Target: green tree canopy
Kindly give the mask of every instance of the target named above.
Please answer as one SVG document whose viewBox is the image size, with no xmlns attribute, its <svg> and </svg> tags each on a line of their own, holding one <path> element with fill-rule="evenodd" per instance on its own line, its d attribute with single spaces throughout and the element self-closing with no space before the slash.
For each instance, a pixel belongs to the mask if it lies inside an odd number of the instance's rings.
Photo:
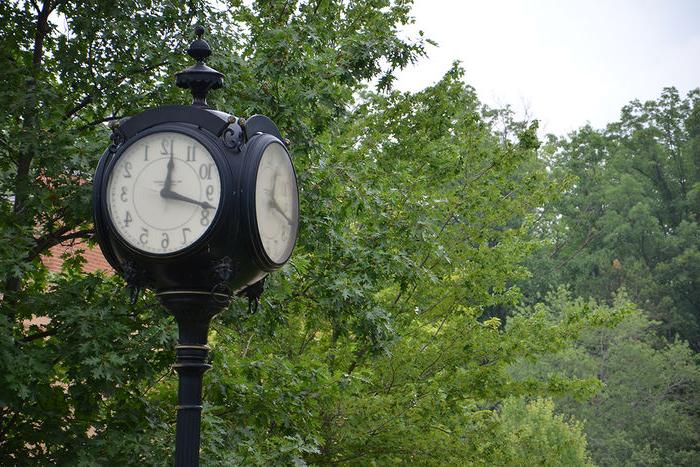
<svg viewBox="0 0 700 467">
<path fill-rule="evenodd" d="M 297 250 L 290 264 L 272 277 L 261 309 L 251 316 L 242 304 L 233 305 L 217 320 L 210 337 L 215 369 L 206 378 L 203 461 L 210 464 L 398 463 L 519 463 L 521 458 L 540 459 L 544 444 L 559 446 L 541 459 L 550 464 L 586 464 L 585 442 L 577 425 L 553 414 L 548 402 L 519 403 L 518 396 L 588 395 L 597 385 L 589 377 L 518 382 L 505 370 L 518 358 L 562 350 L 588 323 L 614 320 L 614 316 L 573 315 L 565 325 L 550 328 L 540 315 L 515 317 L 505 330 L 498 319 L 480 319 L 484 307 L 515 303 L 520 295 L 512 284 L 527 273 L 521 264 L 535 243 L 528 235 L 537 207 L 560 188 L 549 182 L 537 155 L 536 124 L 514 122 L 506 112 L 484 110 L 456 65 L 439 83 L 418 94 L 389 93 L 393 72 L 423 54 L 423 42 L 401 39 L 396 29 L 409 21 L 410 2 L 382 0 L 335 2 L 80 2 L 46 0 L 0 4 L 1 68 L 6 85 L 0 92 L 0 155 L 2 312 L 0 350 L 0 457 L 4 463 L 162 464 L 172 452 L 176 379 L 170 370 L 174 327 L 147 292 L 135 306 L 127 305 L 119 278 L 82 273 L 80 256 L 68 257 L 60 274 L 46 272 L 38 258 L 54 244 L 91 236 L 89 207 L 90 182 L 96 161 L 109 139 L 103 123 L 155 105 L 187 100 L 172 84 L 172 74 L 186 65 L 182 54 L 192 22 L 206 20 L 215 55 L 211 65 L 227 73 L 228 87 L 211 102 L 236 114 L 267 113 L 292 140 L 301 193 L 303 224 Z M 48 325 L 24 325 L 33 315 L 50 317 Z M 522 425 L 523 436 L 515 440 L 510 427 Z M 363 87 L 376 78 L 378 94 Z M 494 440 L 508 432 L 508 447 Z"/>
<path fill-rule="evenodd" d="M 700 360 L 685 341 L 670 341 L 658 336 L 654 329 L 659 323 L 650 320 L 620 295 L 615 300 L 613 307 L 619 310 L 627 309 L 618 325 L 613 327 L 592 327 L 582 332 L 576 345 L 559 353 L 543 356 L 536 361 L 523 361 L 515 366 L 515 374 L 523 378 L 551 378 L 553 374 L 576 378 L 595 377 L 602 383 L 600 390 L 591 397 L 577 400 L 567 396 L 558 400 L 558 410 L 583 422 L 593 460 L 599 465 L 612 466 L 635 466 L 696 465 L 700 460 L 700 420 L 697 415 L 700 408 Z M 606 307 L 593 301 L 574 299 L 563 289 L 548 297 L 546 305 L 538 305 L 538 309 L 545 312 L 552 323 L 559 323 L 570 309 L 587 307 L 594 311 Z"/>
<path fill-rule="evenodd" d="M 542 238 L 551 244 L 530 265 L 536 271 L 528 295 L 562 284 L 570 284 L 575 295 L 609 299 L 621 287 L 625 288 L 634 302 L 664 324 L 661 330 L 669 337 L 679 334 L 697 350 L 700 345 L 700 152 L 700 90 L 692 91 L 683 99 L 674 88 L 666 88 L 658 100 L 644 102 L 635 101 L 624 107 L 619 121 L 609 125 L 604 132 L 585 127 L 560 140 L 553 140 L 548 147 L 554 172 L 576 176 L 576 181 L 543 216 Z"/>
</svg>

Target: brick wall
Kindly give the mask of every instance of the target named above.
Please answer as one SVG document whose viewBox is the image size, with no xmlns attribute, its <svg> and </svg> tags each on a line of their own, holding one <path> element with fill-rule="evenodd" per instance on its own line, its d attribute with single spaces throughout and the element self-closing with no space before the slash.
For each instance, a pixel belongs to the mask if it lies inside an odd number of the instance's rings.
<svg viewBox="0 0 700 467">
<path fill-rule="evenodd" d="M 42 263 L 51 271 L 56 272 L 60 271 L 63 261 L 60 257 L 66 252 L 72 252 L 79 249 L 84 250 L 83 255 L 86 262 L 83 266 L 84 272 L 93 272 L 97 270 L 102 270 L 113 274 L 113 270 L 108 263 L 97 246 L 91 248 L 86 243 L 73 241 L 68 244 L 60 244 L 51 248 L 51 256 L 41 256 Z"/>
<path fill-rule="evenodd" d="M 60 244 L 55 246 L 50 249 L 51 255 L 41 255 L 41 262 L 52 272 L 59 272 L 63 263 L 61 256 L 67 252 L 72 252 L 79 249 L 83 251 L 83 256 L 86 261 L 83 265 L 84 272 L 93 272 L 97 270 L 103 270 L 110 274 L 114 272 L 113 270 L 100 251 L 99 247 L 89 247 L 86 242 L 72 240 L 66 244 Z M 35 326 L 38 332 L 45 331 L 52 320 L 49 317 L 32 315 L 32 318 L 24 320 L 23 324 L 25 331 Z M 88 431 L 88 436 L 94 435 L 94 430 L 91 426 Z"/>
<path fill-rule="evenodd" d="M 82 268 L 86 272 L 93 272 L 97 270 L 102 270 L 108 273 L 113 273 L 113 269 L 111 268 L 98 247 L 91 248 L 84 242 L 72 241 L 66 245 L 60 244 L 55 246 L 50 249 L 51 255 L 45 255 L 40 258 L 42 262 L 51 272 L 59 272 L 63 262 L 61 256 L 66 252 L 72 252 L 79 249 L 84 250 L 83 255 L 86 261 Z M 37 327 L 38 331 L 45 331 L 52 320 L 45 316 L 37 316 L 33 315 L 31 319 L 27 319 L 23 321 L 25 332 L 33 326 Z"/>
</svg>

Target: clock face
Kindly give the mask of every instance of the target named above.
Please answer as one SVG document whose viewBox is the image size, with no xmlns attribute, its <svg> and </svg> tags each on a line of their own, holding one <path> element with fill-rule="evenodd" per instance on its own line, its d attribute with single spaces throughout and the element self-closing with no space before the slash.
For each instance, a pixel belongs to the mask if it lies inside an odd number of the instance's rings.
<svg viewBox="0 0 700 467">
<path fill-rule="evenodd" d="M 158 132 L 143 137 L 126 148 L 108 175 L 106 199 L 111 223 L 123 240 L 138 250 L 154 254 L 168 254 L 183 250 L 203 236 L 208 229 L 217 212 L 221 196 L 221 182 L 217 165 L 208 150 L 195 138 L 176 132 Z"/>
<path fill-rule="evenodd" d="M 295 243 L 298 225 L 298 200 L 296 180 L 291 160 L 285 148 L 280 143 L 273 143 L 266 146 L 258 166 L 255 190 L 255 206 L 258 232 L 265 252 L 272 261 L 279 264 L 285 262 L 290 256 Z"/>
</svg>

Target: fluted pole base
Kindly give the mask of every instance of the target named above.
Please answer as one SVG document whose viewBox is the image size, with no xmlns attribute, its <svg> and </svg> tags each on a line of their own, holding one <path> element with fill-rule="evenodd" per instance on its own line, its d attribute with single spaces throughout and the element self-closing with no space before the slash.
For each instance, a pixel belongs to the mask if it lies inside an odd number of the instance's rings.
<svg viewBox="0 0 700 467">
<path fill-rule="evenodd" d="M 176 347 L 176 362 L 173 366 L 179 377 L 176 436 L 175 467 L 199 467 L 199 458 L 202 400 L 202 387 L 203 375 L 212 366 L 207 363 L 209 348 L 207 344 L 209 325 L 213 316 L 228 305 L 228 297 L 218 294 L 204 293 L 196 291 L 168 291 L 157 294 L 160 301 L 175 317 L 178 323 L 179 337 Z"/>
</svg>

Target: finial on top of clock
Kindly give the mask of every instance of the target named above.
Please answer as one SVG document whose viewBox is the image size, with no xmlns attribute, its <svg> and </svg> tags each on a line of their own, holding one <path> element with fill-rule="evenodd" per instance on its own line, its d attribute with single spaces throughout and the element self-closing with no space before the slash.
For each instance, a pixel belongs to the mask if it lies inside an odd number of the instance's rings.
<svg viewBox="0 0 700 467">
<path fill-rule="evenodd" d="M 200 107 L 207 107 L 206 98 L 210 89 L 220 89 L 223 85 L 223 74 L 207 66 L 203 61 L 212 54 L 209 44 L 202 37 L 204 33 L 204 26 L 197 25 L 194 31 L 198 38 L 193 41 L 187 51 L 188 55 L 195 59 L 198 63 L 176 74 L 176 83 L 178 87 L 189 89 L 191 90 L 193 97 L 192 105 Z"/>
<path fill-rule="evenodd" d="M 203 26 L 197 25 L 194 31 L 197 37 L 192 43 L 187 51 L 190 56 L 199 62 L 203 62 L 203 60 L 211 55 L 211 50 L 209 45 L 202 37 L 205 31 Z"/>
</svg>

